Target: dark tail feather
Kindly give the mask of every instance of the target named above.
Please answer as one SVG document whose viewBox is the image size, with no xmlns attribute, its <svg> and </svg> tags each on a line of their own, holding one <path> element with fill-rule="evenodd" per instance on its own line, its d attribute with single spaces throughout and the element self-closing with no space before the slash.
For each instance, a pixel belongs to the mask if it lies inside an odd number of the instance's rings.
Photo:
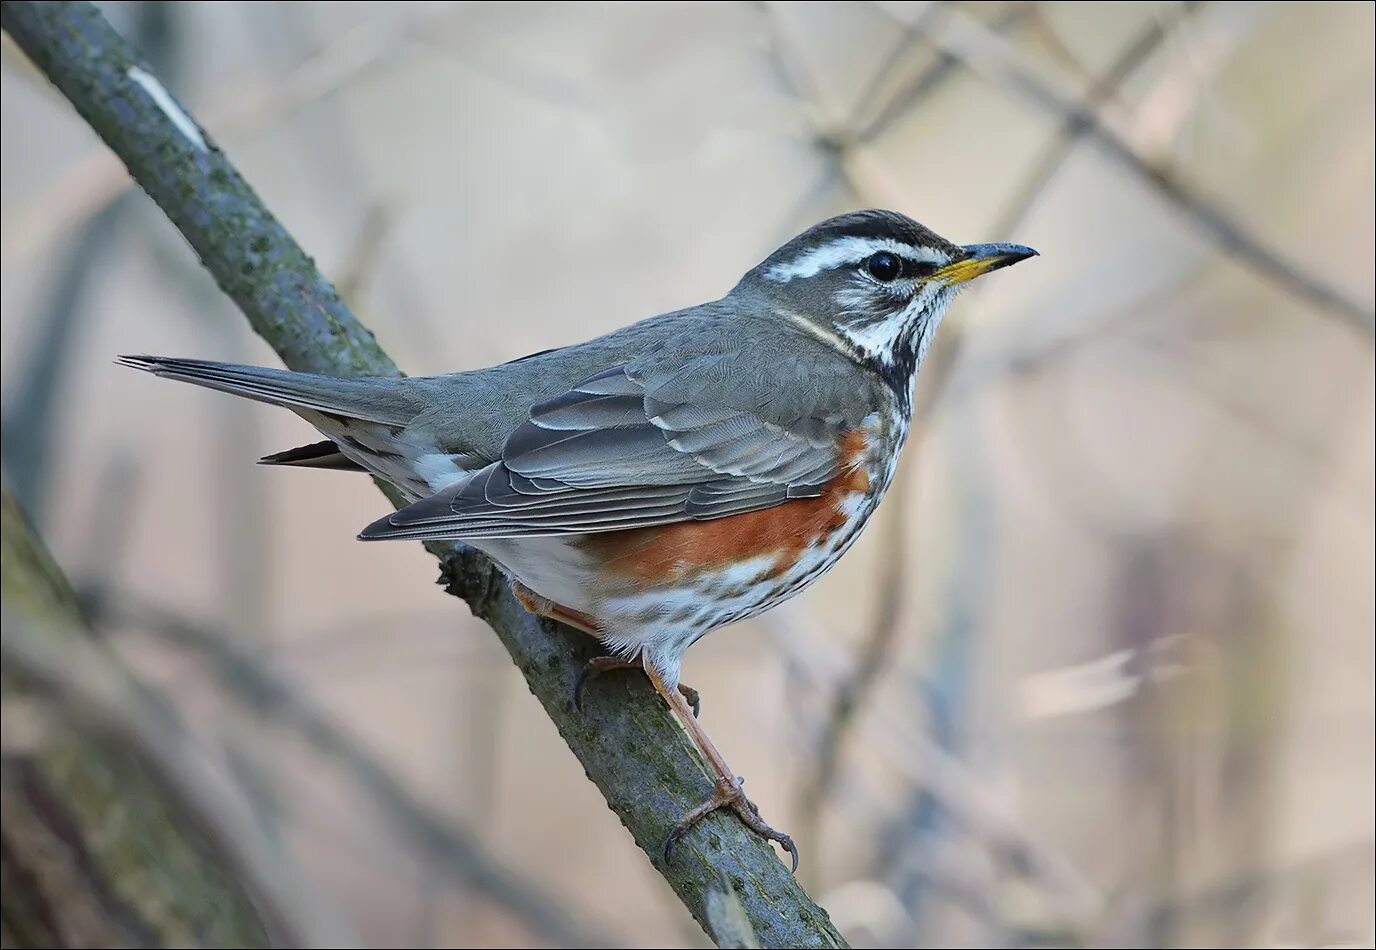
<svg viewBox="0 0 1376 950">
<path fill-rule="evenodd" d="M 150 356 L 119 356 L 115 362 L 163 377 L 195 384 L 271 404 L 393 426 L 406 426 L 421 408 L 406 391 L 374 377 L 339 377 L 219 362 Z"/>
<path fill-rule="evenodd" d="M 259 460 L 259 464 L 358 472 L 368 471 L 343 454 L 334 442 L 326 440 L 321 442 L 287 450 L 266 456 Z"/>
</svg>

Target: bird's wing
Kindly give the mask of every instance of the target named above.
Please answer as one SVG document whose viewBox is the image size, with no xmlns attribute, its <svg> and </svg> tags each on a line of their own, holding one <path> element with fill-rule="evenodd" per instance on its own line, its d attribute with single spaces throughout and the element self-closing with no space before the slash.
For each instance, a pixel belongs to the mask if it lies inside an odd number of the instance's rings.
<svg viewBox="0 0 1376 950">
<path fill-rule="evenodd" d="M 613 366 L 536 407 L 507 440 L 501 457 L 469 479 L 378 520 L 359 535 L 364 539 L 450 539 L 539 536 L 601 532 L 737 514 L 817 495 L 846 463 L 841 449 L 844 433 L 861 424 L 870 407 L 857 393 L 855 366 L 817 352 L 765 347 L 753 352 L 678 352 L 671 342 L 658 353 Z"/>
</svg>

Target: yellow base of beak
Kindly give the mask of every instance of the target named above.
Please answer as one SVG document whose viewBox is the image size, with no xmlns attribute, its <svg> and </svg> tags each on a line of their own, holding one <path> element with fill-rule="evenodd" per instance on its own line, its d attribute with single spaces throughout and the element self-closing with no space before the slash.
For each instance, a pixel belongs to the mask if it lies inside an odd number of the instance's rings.
<svg viewBox="0 0 1376 950">
<path fill-rule="evenodd" d="M 967 282 L 994 270 L 1002 268 L 1034 256 L 1038 256 L 1038 252 L 1026 246 L 1014 244 L 982 244 L 965 246 L 968 256 L 937 271 L 933 277 L 949 285 L 955 285 Z"/>
</svg>

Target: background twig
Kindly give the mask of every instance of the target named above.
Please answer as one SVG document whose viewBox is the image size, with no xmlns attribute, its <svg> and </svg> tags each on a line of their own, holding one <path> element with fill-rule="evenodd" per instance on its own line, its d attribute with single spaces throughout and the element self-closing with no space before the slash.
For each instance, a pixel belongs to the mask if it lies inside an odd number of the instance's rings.
<svg viewBox="0 0 1376 950">
<path fill-rule="evenodd" d="M 1373 311 L 1318 275 L 1273 249 L 1219 204 L 1170 171 L 1142 155 L 1127 138 L 1109 126 L 1092 106 L 1078 104 L 1024 64 L 1016 47 L 972 18 L 949 8 L 919 27 L 930 43 L 991 82 L 1024 97 L 1085 132 L 1104 151 L 1136 173 L 1223 249 L 1281 288 L 1296 295 L 1359 331 L 1368 344 L 1373 343 L 1373 326 L 1376 321 Z"/>
<path fill-rule="evenodd" d="M 216 767 L 161 700 L 124 673 L 112 653 L 99 647 L 85 624 L 74 594 L 6 487 L 3 493 L 4 689 L 4 925 L 36 937 L 41 930 L 53 931 L 26 945 L 166 945 L 205 940 L 206 945 L 260 945 L 267 938 L 309 946 L 358 945 L 351 931 L 293 863 L 269 845 L 265 829 L 247 803 L 224 788 Z M 16 876 L 29 883 L 16 895 L 9 886 Z"/>
<path fill-rule="evenodd" d="M 471 832 L 443 818 L 421 802 L 369 752 L 260 661 L 234 645 L 235 638 L 191 622 L 164 609 L 126 597 L 103 597 L 91 607 L 94 622 L 138 630 L 177 648 L 197 654 L 209 663 L 221 684 L 257 714 L 285 726 L 321 752 L 346 773 L 378 803 L 385 818 L 415 843 L 417 849 L 430 854 L 433 873 L 448 874 L 507 909 L 517 920 L 566 947 L 609 947 L 619 943 L 609 934 L 580 920 L 580 915 L 518 877 L 487 852 Z"/>
</svg>

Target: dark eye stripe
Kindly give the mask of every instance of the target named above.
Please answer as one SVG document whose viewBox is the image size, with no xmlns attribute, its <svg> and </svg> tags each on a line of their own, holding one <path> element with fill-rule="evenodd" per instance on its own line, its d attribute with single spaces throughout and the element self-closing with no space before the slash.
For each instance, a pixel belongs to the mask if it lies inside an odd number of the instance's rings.
<svg viewBox="0 0 1376 950">
<path fill-rule="evenodd" d="M 929 277 L 939 269 L 936 264 L 928 262 L 919 262 L 904 257 L 902 261 L 902 276 L 911 279 L 921 279 Z"/>
</svg>

